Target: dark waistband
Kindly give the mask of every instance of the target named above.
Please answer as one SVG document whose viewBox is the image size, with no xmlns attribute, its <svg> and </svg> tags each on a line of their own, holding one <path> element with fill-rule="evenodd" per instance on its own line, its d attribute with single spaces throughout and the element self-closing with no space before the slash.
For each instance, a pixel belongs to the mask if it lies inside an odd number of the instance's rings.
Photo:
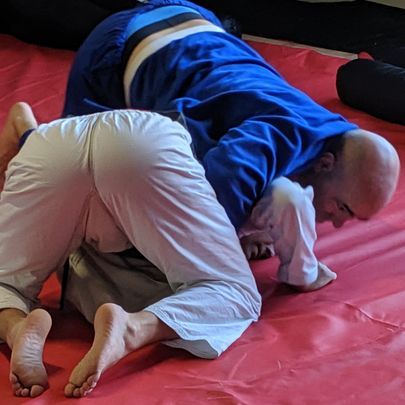
<svg viewBox="0 0 405 405">
<path fill-rule="evenodd" d="M 21 148 L 22 147 L 29 136 L 35 129 L 36 128 L 33 128 L 26 130 L 22 135 L 19 140 L 19 148 Z"/>
</svg>

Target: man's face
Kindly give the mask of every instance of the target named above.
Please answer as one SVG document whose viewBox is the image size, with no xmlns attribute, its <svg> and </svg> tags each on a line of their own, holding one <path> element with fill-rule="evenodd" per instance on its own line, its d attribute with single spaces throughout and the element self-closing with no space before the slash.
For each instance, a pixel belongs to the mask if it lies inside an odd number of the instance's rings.
<svg viewBox="0 0 405 405">
<path fill-rule="evenodd" d="M 360 173 L 345 173 L 333 171 L 325 174 L 323 173 L 313 182 L 314 194 L 314 198 L 313 202 L 316 213 L 316 221 L 321 222 L 330 221 L 335 228 L 340 228 L 346 222 L 353 219 L 367 220 L 378 210 L 373 202 L 375 200 L 366 188 L 366 183 L 360 180 L 365 177 Z"/>
<path fill-rule="evenodd" d="M 316 221 L 321 222 L 330 221 L 335 228 L 339 228 L 347 221 L 358 217 L 355 210 L 358 206 L 357 196 L 347 192 L 347 188 L 338 181 L 332 181 L 332 178 L 328 181 L 320 181 L 314 184 L 314 198 L 313 202 L 316 213 Z"/>
</svg>

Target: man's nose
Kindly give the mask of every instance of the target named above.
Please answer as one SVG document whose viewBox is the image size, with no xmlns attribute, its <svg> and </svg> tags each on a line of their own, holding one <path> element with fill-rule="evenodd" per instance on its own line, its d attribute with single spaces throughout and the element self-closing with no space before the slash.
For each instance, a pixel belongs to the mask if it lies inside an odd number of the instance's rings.
<svg viewBox="0 0 405 405">
<path fill-rule="evenodd" d="M 338 218 L 335 217 L 332 221 L 333 225 L 335 228 L 339 228 L 343 226 L 343 225 L 346 221 L 346 219 L 338 217 Z"/>
</svg>

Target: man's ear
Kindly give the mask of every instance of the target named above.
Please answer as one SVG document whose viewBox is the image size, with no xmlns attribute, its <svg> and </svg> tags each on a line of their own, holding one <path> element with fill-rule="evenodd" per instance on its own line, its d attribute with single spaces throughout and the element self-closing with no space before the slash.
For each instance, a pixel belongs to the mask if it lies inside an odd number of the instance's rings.
<svg viewBox="0 0 405 405">
<path fill-rule="evenodd" d="M 333 153 L 329 152 L 325 152 L 318 158 L 314 164 L 314 169 L 316 173 L 325 172 L 330 172 L 334 169 L 336 161 L 335 155 Z"/>
</svg>

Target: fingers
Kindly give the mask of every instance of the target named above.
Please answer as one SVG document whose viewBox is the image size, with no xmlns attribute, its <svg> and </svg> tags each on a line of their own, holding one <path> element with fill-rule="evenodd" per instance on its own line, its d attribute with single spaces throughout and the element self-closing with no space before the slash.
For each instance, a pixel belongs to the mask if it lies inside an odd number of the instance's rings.
<svg viewBox="0 0 405 405">
<path fill-rule="evenodd" d="M 275 255 L 274 251 L 274 247 L 271 238 L 267 234 L 260 232 L 246 236 L 245 236 L 240 239 L 241 246 L 244 252 L 247 259 L 250 260 L 265 259 Z"/>
<path fill-rule="evenodd" d="M 270 245 L 269 245 L 261 243 L 254 243 L 252 244 L 242 245 L 242 248 L 247 259 L 249 260 L 266 259 L 271 257 L 274 256 L 274 249 L 271 243 Z"/>
</svg>

